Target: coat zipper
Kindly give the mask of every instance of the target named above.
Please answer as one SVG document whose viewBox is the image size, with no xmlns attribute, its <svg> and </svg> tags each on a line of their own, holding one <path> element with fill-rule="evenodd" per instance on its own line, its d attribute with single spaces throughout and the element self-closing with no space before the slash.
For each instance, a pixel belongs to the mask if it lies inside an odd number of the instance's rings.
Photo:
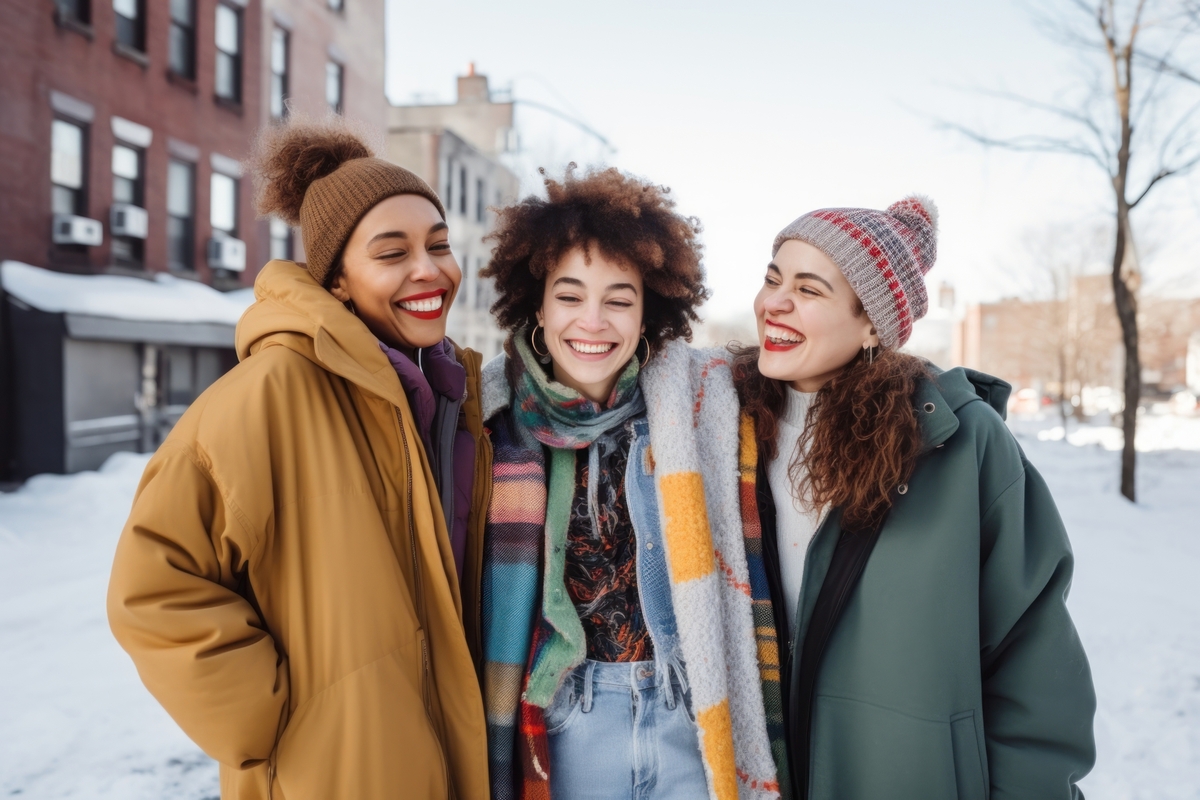
<svg viewBox="0 0 1200 800">
<path fill-rule="evenodd" d="M 412 463 L 408 440 L 401 411 L 397 407 L 396 414 L 400 431 L 406 469 L 407 517 L 412 559 L 414 586 L 417 602 L 418 621 L 421 627 L 420 639 L 422 674 L 422 698 L 427 719 L 434 734 L 442 764 L 444 783 L 452 792 L 451 784 L 448 773 L 448 766 L 440 736 L 432 718 L 431 701 L 429 686 L 431 668 L 425 631 L 426 627 L 425 610 L 417 546 L 417 531 L 412 507 L 413 503 L 413 490 Z"/>
<path fill-rule="evenodd" d="M 414 586 L 416 598 L 418 620 L 423 630 L 426 625 L 423 592 L 417 546 L 417 534 L 412 506 L 413 494 L 412 461 L 405 427 L 401 411 L 397 407 L 396 412 L 401 438 L 406 470 L 406 497 L 407 519 L 411 550 Z"/>
</svg>

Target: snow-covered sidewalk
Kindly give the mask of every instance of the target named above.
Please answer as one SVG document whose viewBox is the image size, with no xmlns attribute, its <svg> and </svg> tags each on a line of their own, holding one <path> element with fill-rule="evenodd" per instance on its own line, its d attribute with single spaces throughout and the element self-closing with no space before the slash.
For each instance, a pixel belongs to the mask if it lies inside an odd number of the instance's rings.
<svg viewBox="0 0 1200 800">
<path fill-rule="evenodd" d="M 146 457 L 118 454 L 97 473 L 36 477 L 16 492 L 0 498 L 0 795 L 43 799 L 77 797 L 143 800 L 216 798 L 217 768 L 190 743 L 142 686 L 131 663 L 109 635 L 103 600 L 113 551 Z M 1110 429 L 1087 427 L 1056 432 L 1054 420 L 1018 420 L 1011 425 L 1034 465 L 1046 476 L 1063 513 L 1078 557 L 1070 604 L 1092 664 L 1100 705 L 1096 722 L 1099 764 L 1083 785 L 1089 800 L 1200 800 L 1200 482 L 1200 418 L 1146 417 L 1137 507 L 1117 496 L 1117 454 L 1105 448 L 1117 440 Z"/>
</svg>

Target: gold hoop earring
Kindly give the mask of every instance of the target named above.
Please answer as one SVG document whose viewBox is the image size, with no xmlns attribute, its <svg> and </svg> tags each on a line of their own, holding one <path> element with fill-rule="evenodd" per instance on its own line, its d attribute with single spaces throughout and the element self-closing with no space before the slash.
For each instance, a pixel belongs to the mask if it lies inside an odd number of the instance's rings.
<svg viewBox="0 0 1200 800">
<path fill-rule="evenodd" d="M 542 364 L 546 364 L 550 362 L 550 358 L 547 345 L 545 352 L 539 352 L 536 347 L 536 332 L 541 329 L 541 325 L 537 325 L 531 331 L 530 338 L 530 342 L 533 353 L 537 356 Z"/>
<path fill-rule="evenodd" d="M 652 355 L 651 347 L 645 335 L 641 335 L 641 341 L 646 343 L 646 354 L 644 359 L 639 360 L 640 368 L 645 368 L 649 361 Z"/>
</svg>

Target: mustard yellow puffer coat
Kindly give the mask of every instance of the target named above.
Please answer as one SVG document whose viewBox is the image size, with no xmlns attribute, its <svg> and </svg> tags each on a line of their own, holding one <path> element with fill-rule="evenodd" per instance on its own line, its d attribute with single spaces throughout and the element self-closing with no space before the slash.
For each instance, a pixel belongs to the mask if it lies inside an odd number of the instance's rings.
<svg viewBox="0 0 1200 800">
<path fill-rule="evenodd" d="M 236 330 L 240 364 L 208 389 L 187 411 L 147 467 L 117 550 L 109 589 L 108 612 L 113 633 L 132 657 L 145 684 L 189 736 L 221 765 L 221 792 L 225 800 L 314 800 L 396 798 L 484 800 L 488 794 L 485 719 L 477 675 L 479 579 L 483 525 L 491 484 L 491 451 L 480 420 L 478 353 L 460 352 L 469 377 L 464 423 L 477 442 L 474 491 L 462 595 L 433 477 L 398 377 L 365 325 L 292 262 L 273 261 L 256 280 L 256 300 Z"/>
</svg>

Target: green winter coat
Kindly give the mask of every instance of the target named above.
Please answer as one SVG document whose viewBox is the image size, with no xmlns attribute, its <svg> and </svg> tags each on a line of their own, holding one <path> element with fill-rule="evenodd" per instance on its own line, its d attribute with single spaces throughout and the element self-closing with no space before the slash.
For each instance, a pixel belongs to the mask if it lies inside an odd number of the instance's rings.
<svg viewBox="0 0 1200 800">
<path fill-rule="evenodd" d="M 1083 797 L 1076 784 L 1094 764 L 1093 722 L 1095 697 L 1087 659 L 1065 604 L 1074 564 L 1070 544 L 1050 492 L 1002 421 L 1011 387 L 996 378 L 960 368 L 941 373 L 920 387 L 914 400 L 924 439 L 924 452 L 903 494 L 899 494 L 858 581 L 839 616 L 816 667 L 809 755 L 808 800 L 1053 800 Z M 840 535 L 839 514 L 832 513 L 810 543 L 786 683 L 792 715 L 805 636 Z"/>
</svg>

